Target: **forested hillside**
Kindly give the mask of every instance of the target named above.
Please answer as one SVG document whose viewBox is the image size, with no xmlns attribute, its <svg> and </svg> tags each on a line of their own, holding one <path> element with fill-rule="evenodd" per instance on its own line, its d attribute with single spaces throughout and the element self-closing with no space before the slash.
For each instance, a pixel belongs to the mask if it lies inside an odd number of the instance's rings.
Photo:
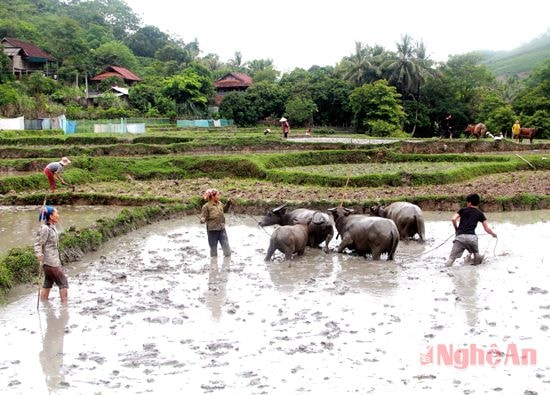
<svg viewBox="0 0 550 395">
<path fill-rule="evenodd" d="M 13 73 L 10 59 L 0 50 L 0 117 L 24 116 L 32 118 L 65 115 L 70 119 L 116 118 L 138 116 L 178 119 L 221 117 L 233 119 L 238 126 L 254 125 L 269 119 L 289 118 L 292 128 L 318 125 L 341 128 L 375 136 L 434 136 L 452 131 L 457 135 L 470 123 L 484 122 L 492 132 L 508 132 L 515 119 L 520 117 L 522 125 L 540 128 L 539 137 L 550 133 L 550 56 L 542 55 L 546 44 L 539 40 L 509 59 L 531 59 L 533 71 L 528 79 L 509 78 L 498 79 L 484 63 L 481 55 L 473 53 L 450 56 L 447 62 L 438 64 L 428 58 L 429 47 L 404 32 L 396 48 L 385 48 L 375 43 L 355 42 L 355 51 L 339 60 L 335 66 L 317 65 L 307 70 L 298 69 L 282 74 L 271 59 L 257 59 L 244 63 L 238 50 L 230 60 L 223 63 L 215 53 L 202 54 L 199 41 L 169 35 L 155 26 L 144 25 L 138 16 L 122 0 L 3 0 L 0 9 L 0 38 L 9 37 L 30 42 L 54 56 L 60 63 L 53 79 L 36 72 L 20 76 Z M 244 73 L 253 78 L 253 84 L 245 92 L 226 94 L 219 107 L 214 106 L 216 79 L 230 72 Z M 124 67 L 137 75 L 142 81 L 126 86 L 123 80 L 112 77 L 98 83 L 89 80 L 108 66 Z M 128 101 L 109 92 L 114 85 L 128 88 Z M 90 90 L 100 93 L 92 103 L 88 99 Z M 533 65 L 537 58 L 545 56 L 545 60 Z"/>
<path fill-rule="evenodd" d="M 536 38 L 525 44 L 511 51 L 487 52 L 482 53 L 485 59 L 482 63 L 488 67 L 496 76 L 523 75 L 530 73 L 536 65 L 540 63 L 546 59 L 550 58 L 550 30 L 545 34 Z"/>
</svg>

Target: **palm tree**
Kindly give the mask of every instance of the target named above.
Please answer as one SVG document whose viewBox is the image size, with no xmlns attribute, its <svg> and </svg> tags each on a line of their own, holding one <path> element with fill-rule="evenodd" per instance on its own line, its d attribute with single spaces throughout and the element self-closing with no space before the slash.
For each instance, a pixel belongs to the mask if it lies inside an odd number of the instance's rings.
<svg viewBox="0 0 550 395">
<path fill-rule="evenodd" d="M 414 136 L 418 119 L 421 87 L 429 75 L 433 75 L 434 71 L 431 69 L 432 61 L 428 58 L 425 44 L 422 41 L 413 43 L 412 37 L 407 34 L 401 37 L 401 41 L 397 43 L 397 52 L 394 57 L 384 64 L 385 72 L 389 83 L 394 85 L 402 95 L 403 104 L 408 97 L 416 102 L 415 118 L 412 132 L 412 136 Z"/>
<path fill-rule="evenodd" d="M 349 56 L 344 58 L 344 67 L 345 69 L 343 78 L 358 87 L 359 87 L 368 82 L 372 82 L 380 77 L 380 69 L 377 67 L 378 63 L 374 57 L 375 50 L 379 50 L 381 47 L 372 48 L 360 42 L 355 42 L 355 53 Z"/>
<path fill-rule="evenodd" d="M 243 67 L 242 59 L 242 55 L 240 51 L 236 51 L 233 58 L 229 59 L 228 64 L 233 67 L 238 71 L 242 71 Z"/>
<path fill-rule="evenodd" d="M 209 53 L 201 59 L 201 63 L 206 67 L 212 72 L 216 71 L 222 67 L 222 63 L 220 62 L 219 57 L 217 54 Z"/>
</svg>

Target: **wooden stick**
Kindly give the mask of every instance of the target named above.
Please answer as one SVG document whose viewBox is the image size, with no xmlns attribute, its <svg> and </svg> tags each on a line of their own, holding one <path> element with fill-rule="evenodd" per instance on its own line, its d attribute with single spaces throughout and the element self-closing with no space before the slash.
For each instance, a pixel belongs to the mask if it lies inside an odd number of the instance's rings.
<svg viewBox="0 0 550 395">
<path fill-rule="evenodd" d="M 40 297 L 41 285 L 40 283 L 42 270 L 41 269 L 40 261 L 38 261 L 38 278 L 37 283 L 38 287 L 37 306 L 37 310 L 39 313 L 39 305 Z M 46 192 L 46 193 L 43 204 L 40 210 L 39 232 L 41 227 L 43 223 L 43 220 L 45 223 L 45 215 L 43 215 L 43 211 L 46 206 L 46 204 L 49 192 Z"/>
<path fill-rule="evenodd" d="M 535 170 L 537 169 L 528 161 L 524 158 L 518 154 L 516 152 L 516 156 L 517 156 L 528 164 Z"/>
<path fill-rule="evenodd" d="M 345 185 L 343 194 L 342 199 L 340 205 L 340 207 L 343 207 L 343 202 L 344 200 L 347 196 L 347 191 L 346 193 L 347 187 L 350 179 L 351 173 L 351 169 L 348 173 L 348 175 L 347 180 Z"/>
</svg>

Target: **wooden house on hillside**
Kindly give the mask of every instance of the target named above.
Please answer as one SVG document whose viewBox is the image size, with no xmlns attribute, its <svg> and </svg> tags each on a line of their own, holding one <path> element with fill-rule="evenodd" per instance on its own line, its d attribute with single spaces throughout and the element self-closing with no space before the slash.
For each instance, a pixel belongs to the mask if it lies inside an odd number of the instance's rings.
<svg viewBox="0 0 550 395">
<path fill-rule="evenodd" d="M 12 73 L 18 77 L 35 72 L 41 72 L 47 76 L 52 76 L 55 78 L 58 71 L 58 63 L 57 59 L 34 44 L 14 38 L 6 37 L 0 41 L 3 47 L 3 52 L 10 58 Z"/>
<path fill-rule="evenodd" d="M 115 77 L 123 81 L 126 85 L 130 85 L 143 80 L 137 76 L 126 68 L 115 66 L 107 66 L 102 72 L 91 78 L 91 81 L 95 81 L 97 82 L 102 81 L 110 77 Z"/>
<path fill-rule="evenodd" d="M 215 104 L 219 106 L 224 97 L 227 93 L 234 92 L 243 92 L 254 83 L 251 77 L 243 73 L 233 72 L 226 74 L 214 82 L 215 87 L 216 91 Z"/>
</svg>

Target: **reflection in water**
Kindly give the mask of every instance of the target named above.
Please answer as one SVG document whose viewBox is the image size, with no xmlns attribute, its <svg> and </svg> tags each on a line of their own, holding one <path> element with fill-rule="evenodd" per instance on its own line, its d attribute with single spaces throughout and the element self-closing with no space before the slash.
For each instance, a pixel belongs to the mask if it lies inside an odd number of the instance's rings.
<svg viewBox="0 0 550 395">
<path fill-rule="evenodd" d="M 466 317 L 466 322 L 471 328 L 476 327 L 479 321 L 478 314 L 481 309 L 478 305 L 477 287 L 479 278 L 479 267 L 474 266 L 469 266 L 454 267 L 452 279 L 455 287 L 457 303 L 463 307 Z"/>
<path fill-rule="evenodd" d="M 349 290 L 361 292 L 365 291 L 375 296 L 382 297 L 391 295 L 393 291 L 398 285 L 398 278 L 397 273 L 402 270 L 392 262 L 382 261 L 363 261 L 355 259 L 350 259 L 347 261 L 342 262 L 340 269 L 337 273 L 335 284 L 338 293 L 343 293 Z"/>
<path fill-rule="evenodd" d="M 329 256 L 320 250 L 311 250 L 307 252 L 319 259 L 307 259 L 303 256 L 293 258 L 291 267 L 288 266 L 288 261 L 280 259 L 266 263 L 266 269 L 272 282 L 279 290 L 287 292 L 293 291 L 296 287 L 305 286 L 309 283 L 315 283 L 318 279 L 329 276 L 332 272 L 333 268 L 328 259 Z"/>
<path fill-rule="evenodd" d="M 64 350 L 63 352 L 65 329 L 67 326 L 69 318 L 69 312 L 67 306 L 61 306 L 58 316 L 55 310 L 49 302 L 44 302 L 47 326 L 45 335 L 43 339 L 43 350 L 39 353 L 39 357 L 47 387 L 51 391 L 55 389 L 60 383 L 64 382 L 63 363 Z"/>
<path fill-rule="evenodd" d="M 21 247 L 33 244 L 35 233 L 38 227 L 38 216 L 39 206 L 0 206 L 0 254 L 14 247 Z M 61 206 L 60 209 L 62 219 L 57 227 L 59 232 L 63 233 L 65 229 L 74 226 L 81 228 L 91 225 L 98 219 L 102 217 L 113 217 L 121 211 L 122 207 L 112 206 Z"/>
<path fill-rule="evenodd" d="M 221 268 L 218 266 L 218 257 L 212 257 L 210 260 L 210 265 L 208 279 L 208 288 L 206 292 L 206 304 L 211 311 L 213 317 L 219 319 L 221 316 L 221 311 L 226 299 L 226 287 L 228 279 L 231 257 L 224 257 Z"/>
</svg>

